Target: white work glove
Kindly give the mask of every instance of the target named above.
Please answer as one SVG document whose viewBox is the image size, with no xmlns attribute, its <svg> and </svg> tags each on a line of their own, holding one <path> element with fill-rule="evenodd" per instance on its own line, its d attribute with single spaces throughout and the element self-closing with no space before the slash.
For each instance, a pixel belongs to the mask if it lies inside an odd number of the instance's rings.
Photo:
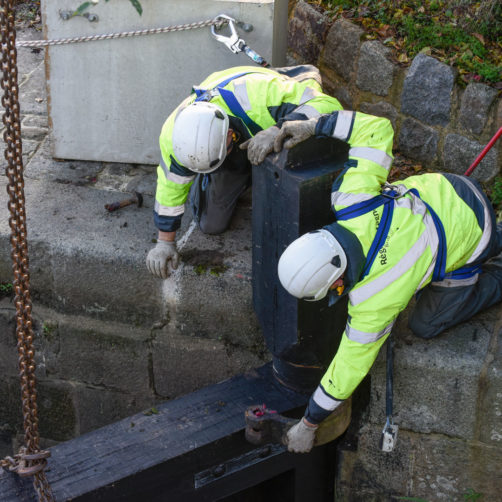
<svg viewBox="0 0 502 502">
<path fill-rule="evenodd" d="M 274 150 L 274 140 L 281 130 L 277 127 L 273 126 L 259 132 L 253 137 L 240 145 L 240 149 L 248 151 L 248 158 L 252 165 L 257 165 L 263 162 L 268 154 Z"/>
<path fill-rule="evenodd" d="M 310 452 L 314 444 L 316 430 L 319 425 L 309 425 L 305 424 L 303 417 L 299 422 L 290 428 L 286 435 L 286 444 L 288 447 L 288 451 L 296 453 L 306 453 Z"/>
<path fill-rule="evenodd" d="M 312 118 L 307 120 L 297 120 L 284 122 L 279 134 L 275 137 L 274 146 L 274 151 L 279 152 L 283 147 L 289 149 L 301 142 L 307 139 L 315 134 L 315 130 L 318 118 Z"/>
<path fill-rule="evenodd" d="M 165 279 L 170 275 L 171 269 L 177 269 L 179 258 L 175 241 L 166 241 L 158 240 L 156 246 L 149 251 L 146 260 L 146 266 L 150 273 L 159 278 Z"/>
</svg>

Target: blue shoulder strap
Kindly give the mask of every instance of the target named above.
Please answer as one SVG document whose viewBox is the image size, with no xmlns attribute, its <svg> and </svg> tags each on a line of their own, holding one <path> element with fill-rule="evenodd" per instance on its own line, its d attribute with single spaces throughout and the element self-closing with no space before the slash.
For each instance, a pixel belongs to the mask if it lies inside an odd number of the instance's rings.
<svg viewBox="0 0 502 502">
<path fill-rule="evenodd" d="M 381 221 L 378 226 L 377 232 L 368 252 L 365 265 L 361 277 L 362 280 L 369 272 L 379 251 L 384 245 L 387 238 L 390 227 L 392 221 L 396 192 L 390 190 L 385 193 L 335 212 L 337 220 L 348 220 L 367 213 L 380 206 L 384 205 Z M 434 282 L 442 281 L 445 277 L 446 259 L 447 254 L 446 239 L 444 228 L 440 219 L 430 205 L 421 198 L 431 215 L 436 229 L 439 241 L 438 246 L 438 254 L 435 265 L 432 278 Z M 447 275 L 449 278 L 458 279 L 470 277 L 480 272 L 477 267 L 465 267 Z M 419 192 L 414 188 L 408 191 L 420 198 Z"/>
<path fill-rule="evenodd" d="M 253 136 L 262 130 L 262 128 L 248 116 L 232 92 L 223 88 L 233 80 L 242 76 L 254 72 L 244 72 L 232 76 L 217 84 L 213 89 L 217 89 L 222 99 L 223 99 L 230 110 L 235 116 L 241 119 Z M 210 90 L 198 88 L 193 88 L 193 92 L 197 95 L 195 101 L 203 101 L 211 99 Z"/>
<path fill-rule="evenodd" d="M 362 274 L 359 280 L 362 280 L 369 272 L 377 256 L 378 252 L 384 245 L 387 238 L 392 220 L 394 207 L 394 196 L 397 194 L 393 191 L 389 191 L 386 195 L 380 195 L 376 196 L 371 199 L 361 202 L 335 212 L 337 220 L 348 220 L 367 213 L 384 204 L 382 216 L 375 236 L 368 252 Z"/>
</svg>

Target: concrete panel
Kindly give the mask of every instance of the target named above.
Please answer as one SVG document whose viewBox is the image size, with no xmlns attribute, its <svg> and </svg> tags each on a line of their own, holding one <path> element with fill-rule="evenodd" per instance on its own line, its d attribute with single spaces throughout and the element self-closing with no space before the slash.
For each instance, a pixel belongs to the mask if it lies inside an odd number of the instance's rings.
<svg viewBox="0 0 502 502">
<path fill-rule="evenodd" d="M 159 159 L 158 137 L 163 123 L 172 110 L 189 94 L 192 86 L 199 83 L 212 72 L 234 66 L 256 64 L 243 53 L 236 55 L 212 37 L 210 27 L 144 36 L 52 46 L 47 51 L 46 61 L 49 116 L 54 140 L 53 155 L 57 158 L 157 164 Z M 190 0 L 182 2 L 175 0 L 142 0 L 143 13 L 140 17 L 129 2 L 101 2 L 89 10 L 99 16 L 98 22 L 89 22 L 85 17 L 77 16 L 65 21 L 60 17 L 60 11 L 73 11 L 82 3 L 77 0 L 45 1 L 41 2 L 45 36 L 49 39 L 54 39 L 149 29 L 210 20 L 222 12 L 242 22 L 252 24 L 254 29 L 250 33 L 239 29 L 239 34 L 249 46 L 275 66 L 285 65 L 287 26 L 287 0 L 239 1 L 221 0 Z"/>
</svg>

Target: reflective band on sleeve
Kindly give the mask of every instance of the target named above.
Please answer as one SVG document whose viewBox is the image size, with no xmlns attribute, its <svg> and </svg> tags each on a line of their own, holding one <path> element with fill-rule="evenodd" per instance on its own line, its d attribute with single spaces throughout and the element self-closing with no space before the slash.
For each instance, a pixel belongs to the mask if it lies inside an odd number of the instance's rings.
<svg viewBox="0 0 502 502">
<path fill-rule="evenodd" d="M 194 179 L 196 175 L 186 176 L 179 175 L 170 171 L 167 167 L 162 157 L 161 156 L 160 164 L 163 170 L 165 176 L 167 180 L 171 181 L 177 184 L 186 184 L 191 183 Z"/>
<path fill-rule="evenodd" d="M 389 325 L 379 332 L 365 332 L 355 329 L 351 327 L 347 324 L 346 329 L 346 335 L 349 340 L 363 344 L 366 344 L 375 342 L 387 334 L 391 331 L 395 321 L 392 321 Z"/>
<path fill-rule="evenodd" d="M 338 112 L 337 119 L 334 131 L 333 132 L 332 137 L 339 139 L 346 142 L 349 138 L 352 129 L 352 125 L 354 120 L 354 112 L 350 111 L 342 110 Z"/>
<path fill-rule="evenodd" d="M 362 193 L 355 194 L 351 193 L 336 192 L 332 192 L 331 197 L 331 202 L 332 206 L 338 205 L 343 206 L 347 206 L 366 201 L 371 199 L 376 196 L 373 195 Z"/>
<path fill-rule="evenodd" d="M 307 104 L 303 104 L 295 109 L 294 112 L 296 113 L 300 113 L 304 114 L 307 118 L 313 118 L 318 117 L 322 114 L 312 106 Z"/>
<path fill-rule="evenodd" d="M 156 201 L 155 202 L 155 211 L 158 215 L 163 216 L 175 216 L 182 215 L 184 212 L 184 205 L 175 206 L 171 207 L 161 205 L 161 204 Z"/>
<path fill-rule="evenodd" d="M 349 157 L 356 157 L 374 162 L 380 165 L 387 170 L 389 170 L 392 164 L 393 159 L 388 155 L 384 152 L 380 150 L 368 147 L 354 147 L 349 150 Z"/>
<path fill-rule="evenodd" d="M 243 109 L 246 113 L 247 111 L 251 110 L 251 106 L 248 95 L 247 91 L 247 87 L 245 81 L 240 82 L 242 83 L 234 83 L 234 91 L 233 93 L 236 98 Z"/>
<path fill-rule="evenodd" d="M 484 214 L 484 220 L 485 224 L 481 238 L 476 248 L 471 256 L 468 260 L 466 264 L 469 264 L 475 261 L 482 253 L 486 248 L 491 238 L 492 232 L 492 221 L 490 216 L 490 212 L 487 206 L 486 200 L 479 194 L 479 190 L 477 188 L 469 179 L 465 178 L 461 178 L 471 189 L 479 200 L 483 206 Z"/>
<path fill-rule="evenodd" d="M 312 398 L 317 405 L 326 410 L 333 411 L 344 402 L 333 398 L 326 393 L 323 388 L 319 385 L 313 394 Z"/>
<path fill-rule="evenodd" d="M 306 87 L 304 91 L 299 102 L 299 105 L 301 105 L 312 99 L 317 95 L 319 94 L 318 92 L 313 89 L 309 87 Z"/>
<path fill-rule="evenodd" d="M 412 268 L 420 257 L 426 250 L 429 246 L 429 237 L 428 232 L 424 231 L 415 243 L 395 266 L 376 279 L 368 283 L 349 292 L 350 303 L 355 306 L 370 298 L 378 293 L 397 280 L 411 268 Z"/>
</svg>

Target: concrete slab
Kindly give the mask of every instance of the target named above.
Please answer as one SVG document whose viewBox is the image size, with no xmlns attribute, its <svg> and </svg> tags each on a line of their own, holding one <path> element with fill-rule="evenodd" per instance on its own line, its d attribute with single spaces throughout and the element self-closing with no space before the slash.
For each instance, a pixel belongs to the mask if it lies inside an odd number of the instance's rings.
<svg viewBox="0 0 502 502">
<path fill-rule="evenodd" d="M 60 158 L 158 164 L 160 156 L 158 138 L 163 123 L 167 117 L 190 92 L 193 85 L 200 83 L 212 72 L 234 66 L 252 65 L 256 64 L 243 53 L 234 54 L 211 35 L 210 27 L 189 30 L 93 42 L 52 46 L 47 51 L 47 70 L 50 118 L 52 125 L 54 156 Z M 92 23 L 80 15 L 64 21 L 59 14 L 63 11 L 72 11 L 77 7 L 72 0 L 42 1 L 42 16 L 45 35 L 50 39 L 124 32 L 184 24 L 210 20 L 223 13 L 253 26 L 252 32 L 245 32 L 238 27 L 239 34 L 250 47 L 275 66 L 285 66 L 288 0 L 210 0 L 192 0 L 181 2 L 174 0 L 151 0 L 143 3 L 143 13 L 140 17 L 128 1 L 118 4 L 102 2 L 87 9 L 100 19 Z M 223 35 L 229 35 L 229 30 L 222 30 Z"/>
</svg>

